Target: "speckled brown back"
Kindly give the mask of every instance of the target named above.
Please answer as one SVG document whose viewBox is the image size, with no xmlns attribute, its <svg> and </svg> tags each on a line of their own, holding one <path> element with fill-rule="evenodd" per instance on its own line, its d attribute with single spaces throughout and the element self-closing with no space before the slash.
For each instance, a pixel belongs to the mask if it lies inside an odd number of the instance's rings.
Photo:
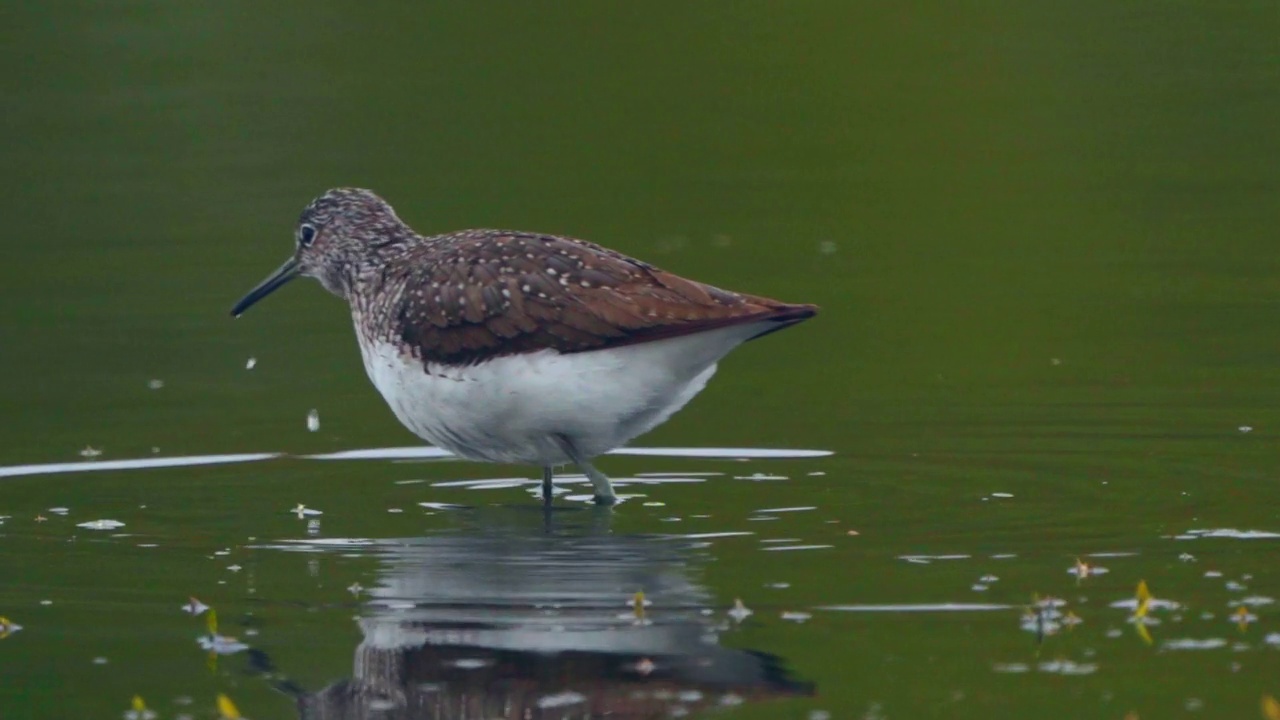
<svg viewBox="0 0 1280 720">
<path fill-rule="evenodd" d="M 774 319 L 780 328 L 816 314 L 813 305 L 796 305 L 730 292 L 680 277 L 591 243 L 564 237 L 501 230 L 470 230 L 407 242 L 367 280 L 368 290 L 351 299 L 362 331 L 403 346 L 427 363 L 468 364 L 494 357 L 550 349 L 571 353 L 640 343 L 744 323 Z"/>
</svg>

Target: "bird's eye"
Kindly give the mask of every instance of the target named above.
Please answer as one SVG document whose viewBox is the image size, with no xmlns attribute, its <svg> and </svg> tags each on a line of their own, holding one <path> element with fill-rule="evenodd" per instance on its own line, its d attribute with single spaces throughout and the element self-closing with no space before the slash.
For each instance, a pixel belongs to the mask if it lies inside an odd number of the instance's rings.
<svg viewBox="0 0 1280 720">
<path fill-rule="evenodd" d="M 298 239 L 300 246 L 305 247 L 310 246 L 315 237 L 316 231 L 314 227 L 309 224 L 300 225 Z"/>
</svg>

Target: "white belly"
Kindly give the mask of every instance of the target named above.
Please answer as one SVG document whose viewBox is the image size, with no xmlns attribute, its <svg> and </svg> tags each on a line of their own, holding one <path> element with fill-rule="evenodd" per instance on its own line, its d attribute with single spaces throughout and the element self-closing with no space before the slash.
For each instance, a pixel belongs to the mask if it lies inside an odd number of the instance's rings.
<svg viewBox="0 0 1280 720">
<path fill-rule="evenodd" d="M 666 420 L 701 391 L 716 369 L 716 362 L 737 345 L 761 331 L 759 327 L 739 326 L 683 337 L 604 350 L 567 354 L 546 350 L 531 354 L 502 357 L 474 365 L 454 367 L 423 363 L 400 353 L 392 344 L 360 342 L 367 373 L 398 419 L 410 430 L 428 442 L 467 458 L 485 461 L 553 465 L 569 462 L 556 437 L 565 436 L 588 459 L 624 444 Z"/>
</svg>

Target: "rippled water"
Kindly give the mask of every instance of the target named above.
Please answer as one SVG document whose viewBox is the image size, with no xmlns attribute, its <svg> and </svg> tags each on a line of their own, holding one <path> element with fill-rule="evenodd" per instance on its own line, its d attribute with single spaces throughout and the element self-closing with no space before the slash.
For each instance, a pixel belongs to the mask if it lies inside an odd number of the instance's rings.
<svg viewBox="0 0 1280 720">
<path fill-rule="evenodd" d="M 3 26 L 6 156 L 0 322 L 0 718 L 544 718 L 705 716 L 743 718 L 1258 717 L 1280 693 L 1280 365 L 1276 350 L 1280 209 L 1280 59 L 1274 7 L 1264 3 L 743 4 L 457 3 L 414 5 L 91 3 L 12 3 Z M 420 445 L 393 418 L 364 376 L 345 308 L 312 284 L 296 283 L 236 322 L 229 306 L 287 253 L 297 212 L 331 185 L 372 186 L 423 232 L 491 226 L 574 234 L 720 286 L 823 306 L 817 319 L 738 349 L 691 406 L 631 448 L 598 460 L 627 499 L 611 511 L 591 507 L 581 477 L 564 475 L 553 511 L 542 510 L 532 468 L 467 464 Z"/>
</svg>

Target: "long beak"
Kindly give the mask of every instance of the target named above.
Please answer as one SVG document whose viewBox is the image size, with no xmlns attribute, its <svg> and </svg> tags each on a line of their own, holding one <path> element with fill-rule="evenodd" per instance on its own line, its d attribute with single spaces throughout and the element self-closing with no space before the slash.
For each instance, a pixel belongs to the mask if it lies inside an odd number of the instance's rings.
<svg viewBox="0 0 1280 720">
<path fill-rule="evenodd" d="M 291 258 L 246 295 L 232 308 L 231 313 L 234 317 L 238 317 L 251 306 L 291 280 L 298 276 L 298 264 L 296 258 Z"/>
</svg>

